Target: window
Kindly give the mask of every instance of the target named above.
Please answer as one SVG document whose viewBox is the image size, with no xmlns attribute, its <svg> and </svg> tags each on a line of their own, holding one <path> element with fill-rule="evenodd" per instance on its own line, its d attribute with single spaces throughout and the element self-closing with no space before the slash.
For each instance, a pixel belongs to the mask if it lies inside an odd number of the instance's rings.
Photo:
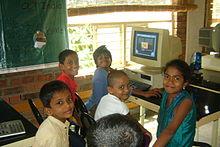
<svg viewBox="0 0 220 147">
<path fill-rule="evenodd" d="M 124 66 L 130 63 L 130 48 L 131 28 L 134 26 L 144 26 L 158 28 L 162 28 L 169 29 L 170 33 L 173 34 L 174 16 L 172 12 L 136 12 L 132 13 L 128 12 L 126 13 L 116 13 L 95 15 L 83 16 L 79 16 L 69 17 L 68 20 L 69 40 L 70 48 L 78 52 L 80 60 L 81 70 L 83 74 L 84 70 L 88 71 L 88 69 L 94 69 L 95 67 L 92 54 L 97 47 L 101 45 L 106 45 L 111 52 L 113 57 L 112 67 L 116 68 Z"/>
<path fill-rule="evenodd" d="M 218 0 L 213 0 L 212 4 L 212 8 L 210 8 L 212 12 L 211 28 L 212 26 L 213 28 L 216 24 L 220 23 L 220 1 Z"/>
</svg>

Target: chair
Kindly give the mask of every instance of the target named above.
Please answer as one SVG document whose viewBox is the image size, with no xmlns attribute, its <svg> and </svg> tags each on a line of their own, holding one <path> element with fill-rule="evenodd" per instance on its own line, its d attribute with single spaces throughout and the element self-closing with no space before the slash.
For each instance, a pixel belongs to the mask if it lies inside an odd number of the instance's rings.
<svg viewBox="0 0 220 147">
<path fill-rule="evenodd" d="M 78 113 L 79 111 L 79 113 L 82 112 L 88 113 L 88 111 L 84 103 L 80 97 L 76 92 L 75 94 L 76 98 L 75 103 L 75 107 Z"/>
<path fill-rule="evenodd" d="M 86 107 L 80 97 L 76 92 L 75 95 L 76 93 L 75 108 L 79 116 L 79 118 L 81 122 L 82 125 L 80 129 L 80 135 L 84 138 L 85 138 L 87 130 L 94 124 L 95 124 L 95 121 L 93 117 L 88 114 L 88 111 Z"/>
<path fill-rule="evenodd" d="M 43 117 L 42 116 L 36 107 L 36 106 L 33 101 L 32 99 L 28 99 L 28 102 L 33 113 L 39 125 L 43 122 Z"/>
</svg>

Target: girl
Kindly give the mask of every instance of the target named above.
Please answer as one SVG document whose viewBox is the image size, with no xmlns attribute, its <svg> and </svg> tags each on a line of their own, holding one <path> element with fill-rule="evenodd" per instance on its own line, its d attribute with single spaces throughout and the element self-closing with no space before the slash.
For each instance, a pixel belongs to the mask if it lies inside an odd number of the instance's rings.
<svg viewBox="0 0 220 147">
<path fill-rule="evenodd" d="M 170 147 L 178 146 L 179 147 L 191 147 L 193 142 L 195 133 L 196 117 L 196 111 L 194 102 L 192 98 L 189 93 L 185 89 L 185 88 L 189 82 L 190 78 L 190 69 L 186 62 L 176 59 L 169 62 L 166 66 L 164 72 L 164 76 L 163 85 L 165 90 L 163 93 L 158 118 L 157 139 L 153 147 L 165 146 Z"/>
</svg>

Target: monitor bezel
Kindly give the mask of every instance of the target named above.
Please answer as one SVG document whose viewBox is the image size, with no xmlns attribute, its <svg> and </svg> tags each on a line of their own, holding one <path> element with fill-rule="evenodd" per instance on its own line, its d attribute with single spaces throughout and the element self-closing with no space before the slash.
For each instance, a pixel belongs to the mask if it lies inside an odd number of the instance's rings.
<svg viewBox="0 0 220 147">
<path fill-rule="evenodd" d="M 153 32 L 139 31 L 135 30 L 134 32 L 133 49 L 133 54 L 134 56 L 148 59 L 157 60 L 157 56 L 158 52 L 157 49 L 158 51 L 158 45 L 159 33 L 157 32 Z M 137 42 L 139 33 L 140 34 L 147 35 L 154 35 L 155 37 L 156 38 L 154 44 L 155 42 L 155 46 L 154 50 L 155 54 L 154 57 L 150 56 L 147 56 L 136 54 L 137 47 L 136 49 L 137 45 Z"/>
</svg>

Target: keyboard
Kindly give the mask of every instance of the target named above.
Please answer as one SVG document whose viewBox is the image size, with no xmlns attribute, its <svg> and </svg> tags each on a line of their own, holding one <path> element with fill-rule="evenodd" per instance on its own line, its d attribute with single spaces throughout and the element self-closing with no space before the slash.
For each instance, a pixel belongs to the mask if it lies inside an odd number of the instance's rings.
<svg viewBox="0 0 220 147">
<path fill-rule="evenodd" d="M 151 86 L 145 83 L 139 82 L 140 81 L 130 80 L 130 82 L 132 89 L 138 90 L 141 91 L 148 91 Z"/>
<path fill-rule="evenodd" d="M 2 138 L 12 136 L 21 134 L 25 134 L 25 130 L 23 124 L 21 120 L 11 120 L 13 121 L 9 121 L 0 123 L 0 138 Z"/>
</svg>

